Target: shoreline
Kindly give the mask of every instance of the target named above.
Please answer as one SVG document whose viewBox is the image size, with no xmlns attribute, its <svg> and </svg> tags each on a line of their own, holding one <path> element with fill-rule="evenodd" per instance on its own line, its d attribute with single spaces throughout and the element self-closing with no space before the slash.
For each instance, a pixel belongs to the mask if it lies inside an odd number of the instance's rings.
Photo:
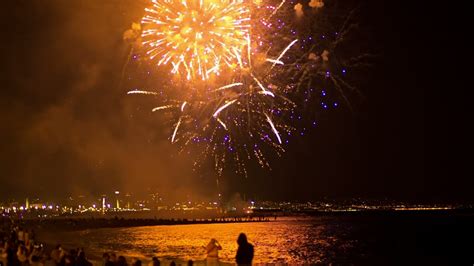
<svg viewBox="0 0 474 266">
<path fill-rule="evenodd" d="M 22 219 L 21 222 L 25 227 L 32 228 L 36 230 L 41 230 L 44 228 L 55 228 L 56 230 L 67 231 L 77 231 L 90 229 L 113 228 L 126 228 L 131 227 L 154 226 L 179 225 L 208 224 L 248 223 L 265 222 L 275 221 L 275 218 L 266 218 L 262 219 L 250 218 L 225 218 L 203 219 L 164 219 L 158 218 L 154 219 L 140 218 L 120 218 L 116 217 L 112 218 L 85 218 L 76 217 L 72 218 L 56 218 L 40 219 L 41 218 L 33 219 Z"/>
<path fill-rule="evenodd" d="M 68 216 L 64 217 L 60 216 L 43 218 L 25 217 L 15 217 L 13 220 L 35 230 L 41 230 L 45 228 L 54 228 L 61 231 L 77 231 L 90 229 L 111 228 L 122 228 L 148 226 L 185 225 L 202 224 L 220 224 L 243 223 L 268 222 L 279 221 L 289 218 L 302 219 L 312 219 L 318 217 L 347 216 L 362 216 L 378 215 L 382 214 L 386 215 L 415 216 L 423 215 L 436 216 L 448 214 L 465 215 L 470 216 L 474 215 L 474 209 L 450 209 L 448 210 L 425 210 L 421 211 L 413 210 L 373 210 L 351 211 L 302 211 L 298 213 L 289 213 L 273 215 L 245 216 L 212 217 L 200 218 L 188 218 L 184 217 L 180 218 L 160 218 L 148 216 L 140 217 L 111 215 L 99 216 L 92 215 L 88 216 Z"/>
</svg>

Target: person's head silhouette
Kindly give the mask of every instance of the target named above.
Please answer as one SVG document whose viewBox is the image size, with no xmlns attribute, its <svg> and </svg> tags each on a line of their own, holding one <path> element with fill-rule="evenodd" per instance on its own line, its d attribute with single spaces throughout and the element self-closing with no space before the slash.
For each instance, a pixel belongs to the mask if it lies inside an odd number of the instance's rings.
<svg viewBox="0 0 474 266">
<path fill-rule="evenodd" d="M 240 234 L 237 240 L 238 245 L 243 245 L 248 243 L 246 235 L 244 233 L 240 233 Z"/>
</svg>

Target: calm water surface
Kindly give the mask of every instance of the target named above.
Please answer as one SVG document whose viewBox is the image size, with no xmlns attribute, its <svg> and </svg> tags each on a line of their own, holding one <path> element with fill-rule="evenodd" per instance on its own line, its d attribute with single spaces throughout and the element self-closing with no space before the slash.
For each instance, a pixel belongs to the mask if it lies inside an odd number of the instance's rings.
<svg viewBox="0 0 474 266">
<path fill-rule="evenodd" d="M 461 238 L 472 239 L 473 216 L 463 217 L 448 215 L 414 215 L 376 214 L 378 215 L 345 216 L 341 215 L 304 219 L 287 218 L 269 222 L 247 223 L 134 227 L 128 228 L 108 228 L 87 230 L 72 232 L 55 232 L 43 233 L 42 237 L 50 243 L 61 243 L 67 247 L 85 247 L 88 254 L 99 256 L 104 252 L 112 251 L 119 255 L 149 259 L 154 255 L 162 259 L 170 259 L 203 261 L 205 257 L 204 247 L 211 238 L 216 238 L 221 244 L 223 248 L 219 255 L 222 262 L 233 263 L 237 248 L 236 239 L 240 232 L 245 232 L 249 240 L 255 247 L 255 263 L 292 263 L 379 264 L 395 264 L 411 262 L 449 262 L 453 255 L 459 258 L 470 254 L 462 244 Z"/>
</svg>

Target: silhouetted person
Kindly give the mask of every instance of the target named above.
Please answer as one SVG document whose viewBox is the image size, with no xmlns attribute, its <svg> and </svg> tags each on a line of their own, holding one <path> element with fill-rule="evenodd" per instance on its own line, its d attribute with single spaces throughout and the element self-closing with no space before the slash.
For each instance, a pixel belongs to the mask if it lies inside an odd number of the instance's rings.
<svg viewBox="0 0 474 266">
<path fill-rule="evenodd" d="M 17 237 L 19 244 L 25 244 L 25 230 L 24 232 L 23 228 L 20 227 L 18 230 L 17 235 Z"/>
<path fill-rule="evenodd" d="M 71 256 L 74 258 L 75 261 L 78 256 L 78 254 L 79 250 L 77 249 L 70 249 L 69 254 Z M 65 254 L 68 252 L 62 252 Z"/>
<path fill-rule="evenodd" d="M 187 265 L 189 266 L 193 266 L 193 260 L 188 260 Z"/>
<path fill-rule="evenodd" d="M 132 266 L 142 266 L 142 264 L 141 260 L 137 259 L 132 263 Z"/>
<path fill-rule="evenodd" d="M 80 250 L 75 265 L 78 266 L 92 266 L 92 263 L 91 263 L 86 259 L 85 252 L 82 250 Z"/>
<path fill-rule="evenodd" d="M 117 261 L 116 265 L 119 266 L 127 266 L 127 264 L 126 260 L 124 256 L 119 256 L 117 260 Z"/>
<path fill-rule="evenodd" d="M 173 261 L 171 261 L 170 266 L 176 266 L 176 263 Z"/>
<path fill-rule="evenodd" d="M 65 255 L 62 260 L 62 263 L 60 265 L 68 266 L 72 266 L 76 265 L 76 262 L 74 257 L 70 255 Z"/>
<path fill-rule="evenodd" d="M 246 235 L 243 233 L 241 233 L 238 238 L 237 241 L 239 247 L 238 248 L 236 256 L 236 263 L 239 265 L 251 265 L 252 263 L 253 258 L 254 254 L 254 248 L 252 244 L 248 243 Z"/>
<path fill-rule="evenodd" d="M 11 241 L 10 240 L 7 244 L 6 249 L 7 261 L 6 265 L 11 266 L 21 265 L 20 264 L 16 255 L 16 251 L 14 243 Z"/>
<path fill-rule="evenodd" d="M 16 242 L 17 240 L 17 232 L 14 230 L 11 231 L 10 239 L 11 241 Z"/>
<path fill-rule="evenodd" d="M 102 257 L 103 259 L 103 264 L 101 265 L 106 266 L 114 266 L 114 264 L 115 263 L 111 262 L 110 257 L 108 253 L 104 253 Z"/>
<path fill-rule="evenodd" d="M 22 244 L 21 243 L 18 247 L 17 252 L 16 254 L 17 258 L 21 264 L 26 264 L 28 259 L 28 256 L 26 247 Z"/>
<path fill-rule="evenodd" d="M 213 238 L 210 241 L 206 247 L 207 258 L 206 259 L 207 265 L 218 265 L 218 251 L 223 249 L 222 248 L 221 246 L 217 241 L 217 240 Z"/>
<path fill-rule="evenodd" d="M 30 260 L 30 264 L 28 265 L 33 266 L 43 266 L 43 263 L 41 262 L 39 257 L 37 256 L 32 256 Z"/>
<path fill-rule="evenodd" d="M 62 258 L 64 254 L 63 254 L 61 245 L 58 244 L 51 252 L 50 255 L 52 259 L 57 264 L 59 264 L 60 263 Z"/>
<path fill-rule="evenodd" d="M 36 235 L 34 230 L 32 229 L 31 228 L 28 234 L 29 240 L 34 242 L 35 240 Z"/>
<path fill-rule="evenodd" d="M 160 266 L 160 262 L 157 257 L 153 257 L 152 260 L 152 266 Z"/>
<path fill-rule="evenodd" d="M 111 253 L 109 254 L 110 258 L 110 261 L 115 265 L 117 261 L 117 258 L 115 253 Z"/>
</svg>

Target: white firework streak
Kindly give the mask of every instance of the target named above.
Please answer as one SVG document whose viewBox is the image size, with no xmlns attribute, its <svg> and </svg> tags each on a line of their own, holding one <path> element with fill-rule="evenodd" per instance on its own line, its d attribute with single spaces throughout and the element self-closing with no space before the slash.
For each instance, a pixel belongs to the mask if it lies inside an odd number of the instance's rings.
<svg viewBox="0 0 474 266">
<path fill-rule="evenodd" d="M 267 90 L 257 78 L 251 73 L 251 75 L 252 77 L 262 90 L 262 94 L 272 96 L 270 97 L 275 97 L 273 93 L 272 92 Z"/>
<path fill-rule="evenodd" d="M 152 113 L 153 112 L 161 110 L 171 108 L 176 106 L 174 105 L 166 105 L 164 106 L 160 106 L 152 109 Z"/>
<path fill-rule="evenodd" d="M 213 115 L 214 118 L 218 118 L 217 117 L 222 110 L 223 110 L 234 103 L 236 100 L 237 99 L 230 101 L 225 104 L 219 108 L 217 110 Z"/>
<path fill-rule="evenodd" d="M 251 65 L 251 40 L 249 35 L 248 34 L 246 38 L 247 40 L 247 49 L 248 63 L 250 67 Z"/>
<path fill-rule="evenodd" d="M 270 117 L 265 113 L 264 113 L 267 119 L 267 121 L 270 125 L 280 144 L 282 144 L 282 143 L 279 133 L 273 123 Z"/>
<path fill-rule="evenodd" d="M 240 68 L 243 68 L 243 65 L 241 57 L 238 50 L 234 47 L 232 47 L 233 49 L 233 53 L 234 51 L 235 56 L 238 61 Z"/>
<path fill-rule="evenodd" d="M 270 19 L 273 15 L 275 15 L 277 11 L 281 8 L 286 1 L 287 0 L 282 0 L 282 1 L 279 5 L 266 20 Z"/>
<path fill-rule="evenodd" d="M 280 61 L 280 60 L 284 55 L 298 40 L 299 39 L 296 39 L 293 41 L 286 47 L 275 61 Z M 270 68 L 273 68 L 274 67 L 276 63 L 273 63 L 272 67 Z"/>
<path fill-rule="evenodd" d="M 182 103 L 184 104 L 181 105 L 181 112 L 183 112 L 185 107 L 187 103 L 186 101 Z"/>
<path fill-rule="evenodd" d="M 152 95 L 156 95 L 159 93 L 149 91 L 137 90 L 131 90 L 133 91 L 128 91 L 127 94 L 139 94 Z"/>
<path fill-rule="evenodd" d="M 276 97 L 275 96 L 272 92 L 268 91 L 262 91 L 258 93 L 260 94 L 267 95 L 272 97 Z"/>
<path fill-rule="evenodd" d="M 179 127 L 181 123 L 181 117 L 180 117 L 177 123 L 172 136 L 171 143 L 174 143 L 175 138 Z"/>
<path fill-rule="evenodd" d="M 231 83 L 233 84 L 226 85 L 219 88 L 214 91 L 218 91 L 234 87 L 238 86 L 242 86 L 244 84 L 242 83 Z"/>
<path fill-rule="evenodd" d="M 267 57 L 266 61 L 269 62 L 276 64 L 283 65 L 285 64 L 283 62 L 279 60 L 269 59 Z"/>
<path fill-rule="evenodd" d="M 221 119 L 217 117 L 218 118 L 216 118 L 219 123 L 223 126 L 225 130 L 228 130 L 226 125 Z"/>
<path fill-rule="evenodd" d="M 220 66 L 216 65 L 210 69 L 206 71 L 206 75 L 207 77 L 210 73 L 218 71 L 219 67 Z"/>
</svg>

